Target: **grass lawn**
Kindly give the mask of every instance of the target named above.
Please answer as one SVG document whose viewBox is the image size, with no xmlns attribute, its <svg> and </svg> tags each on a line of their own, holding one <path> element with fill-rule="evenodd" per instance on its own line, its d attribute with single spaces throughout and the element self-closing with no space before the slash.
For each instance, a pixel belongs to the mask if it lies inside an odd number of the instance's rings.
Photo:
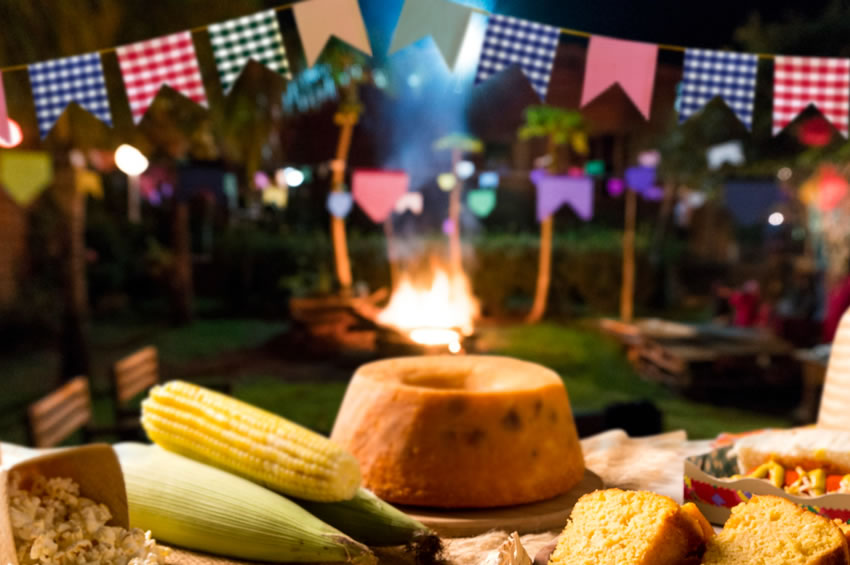
<svg viewBox="0 0 850 565">
<path fill-rule="evenodd" d="M 511 356 L 543 364 L 555 370 L 564 378 L 574 411 L 598 410 L 609 403 L 643 399 L 650 399 L 662 410 L 666 429 L 685 429 L 691 438 L 711 438 L 723 431 L 733 432 L 766 427 L 788 427 L 790 420 L 738 409 L 696 403 L 676 396 L 662 386 L 642 381 L 630 366 L 618 344 L 590 329 L 546 323 L 533 326 L 488 327 L 481 329 L 480 346 L 489 353 Z M 345 383 L 286 383 L 260 376 L 255 379 L 242 380 L 233 393 L 237 396 L 324 433 L 329 432 L 345 391 Z"/>
<path fill-rule="evenodd" d="M 93 380 L 95 384 L 95 418 L 98 423 L 108 423 L 111 413 L 106 377 L 109 365 L 120 356 L 147 343 L 158 345 L 162 364 L 175 370 L 201 360 L 210 363 L 210 379 L 231 378 L 235 396 L 324 433 L 329 433 L 345 391 L 347 382 L 317 382 L 303 380 L 312 370 L 300 372 L 302 381 L 292 382 L 286 370 L 271 373 L 258 369 L 254 372 L 241 370 L 235 377 L 227 365 L 217 370 L 211 361 L 221 355 L 255 348 L 286 329 L 286 324 L 251 320 L 201 320 L 188 327 L 175 329 L 150 326 L 125 327 L 119 324 L 97 325 L 93 332 Z M 676 396 L 661 386 L 640 380 L 628 363 L 619 345 L 594 330 L 577 324 L 567 325 L 545 323 L 532 326 L 518 325 L 481 328 L 479 342 L 482 350 L 492 354 L 506 355 L 540 363 L 557 371 L 565 380 L 574 412 L 597 410 L 613 402 L 650 399 L 662 410 L 666 429 L 685 429 L 691 438 L 713 437 L 722 431 L 739 431 L 770 426 L 787 427 L 791 421 L 748 411 L 696 403 Z M 23 411 L 27 403 L 52 389 L 59 361 L 55 352 L 45 351 L 0 360 L 0 371 L 7 394 L 0 395 L 0 440 L 24 443 Z"/>
</svg>

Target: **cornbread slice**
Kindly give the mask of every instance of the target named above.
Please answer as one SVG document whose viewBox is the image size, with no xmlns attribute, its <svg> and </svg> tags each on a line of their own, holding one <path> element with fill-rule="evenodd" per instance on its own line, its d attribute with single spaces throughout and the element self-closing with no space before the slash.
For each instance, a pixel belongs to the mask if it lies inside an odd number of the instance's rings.
<svg viewBox="0 0 850 565">
<path fill-rule="evenodd" d="M 850 565 L 847 540 L 838 526 L 827 518 L 810 512 L 783 498 L 775 496 L 754 496 L 749 502 L 740 504 L 734 508 L 722 531 L 710 540 L 703 561 L 703 565 L 747 565 L 751 564 L 782 565 Z"/>
<path fill-rule="evenodd" d="M 714 532 L 694 505 L 682 509 L 672 498 L 645 491 L 626 491 L 618 489 L 606 489 L 587 494 L 580 498 L 574 507 L 570 518 L 549 561 L 549 565 L 671 565 L 698 564 L 708 538 Z"/>
</svg>

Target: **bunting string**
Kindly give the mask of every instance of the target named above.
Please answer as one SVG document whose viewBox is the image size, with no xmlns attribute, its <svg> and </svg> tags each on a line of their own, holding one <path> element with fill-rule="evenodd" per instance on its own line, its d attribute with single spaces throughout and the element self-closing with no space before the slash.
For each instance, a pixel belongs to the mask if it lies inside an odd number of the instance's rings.
<svg viewBox="0 0 850 565">
<path fill-rule="evenodd" d="M 595 34 L 588 32 L 571 28 L 561 27 L 556 27 L 561 34 L 577 37 L 586 38 L 592 38 Z M 672 44 L 658 43 L 657 45 L 660 50 L 679 52 L 684 52 L 692 48 L 684 46 Z M 17 64 L 8 66 L 0 67 L 0 72 L 6 73 L 16 71 L 26 70 L 32 62 L 27 64 Z M 302 2 L 293 2 L 268 9 L 276 12 L 280 12 L 292 9 L 295 5 Z M 208 31 L 210 27 L 216 25 L 216 23 L 197 26 L 186 30 L 192 33 L 196 33 Z M 119 47 L 113 46 L 93 51 L 91 53 L 105 54 L 115 52 Z M 494 14 L 484 9 L 473 7 L 468 7 L 472 12 L 487 16 L 493 16 Z M 760 59 L 774 60 L 778 55 L 767 53 L 754 53 Z"/>
<path fill-rule="evenodd" d="M 617 82 L 646 119 L 650 118 L 659 49 L 684 53 L 684 74 L 676 107 L 682 123 L 719 95 L 747 128 L 751 128 L 758 58 L 775 60 L 774 83 L 773 134 L 778 134 L 812 103 L 846 137 L 850 128 L 850 59 L 838 59 L 738 53 L 619 39 L 498 14 L 444 0 L 406 0 L 390 48 L 390 54 L 423 37 L 430 35 L 450 69 L 456 64 L 472 13 L 488 16 L 474 84 L 484 82 L 511 66 L 519 66 L 540 98 L 545 101 L 561 34 L 589 39 L 580 107 L 589 103 Z M 335 36 L 371 57 L 371 45 L 357 0 L 306 0 L 144 41 L 48 61 L 0 68 L 0 74 L 28 69 L 41 136 L 45 137 L 66 106 L 75 101 L 105 123 L 112 125 L 100 56 L 116 52 L 135 123 L 139 122 L 163 85 L 167 85 L 204 107 L 208 103 L 191 33 L 206 32 L 212 47 L 221 87 L 226 95 L 251 58 L 289 79 L 292 76 L 276 13 L 291 9 L 308 67 L 313 67 L 330 37 Z M 432 12 L 433 18 L 422 16 Z"/>
</svg>

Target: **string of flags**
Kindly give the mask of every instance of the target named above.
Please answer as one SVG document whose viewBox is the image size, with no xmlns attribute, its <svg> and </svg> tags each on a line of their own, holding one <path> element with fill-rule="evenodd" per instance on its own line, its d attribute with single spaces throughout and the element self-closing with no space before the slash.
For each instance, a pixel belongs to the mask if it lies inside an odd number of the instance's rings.
<svg viewBox="0 0 850 565">
<path fill-rule="evenodd" d="M 846 138 L 850 124 L 850 59 L 817 57 L 773 56 L 662 45 L 600 36 L 503 15 L 489 13 L 446 0 L 405 0 L 390 46 L 390 54 L 430 35 L 450 70 L 455 68 L 474 12 L 486 14 L 487 23 L 474 82 L 479 85 L 514 65 L 520 68 L 541 100 L 545 98 L 554 68 L 560 33 L 589 38 L 580 106 L 585 106 L 616 82 L 641 112 L 649 120 L 659 48 L 684 52 L 684 71 L 676 106 L 682 123 L 690 118 L 712 99 L 719 96 L 749 130 L 752 126 L 758 58 L 774 58 L 773 97 L 773 134 L 777 134 L 811 104 Z M 75 102 L 109 126 L 112 120 L 101 61 L 103 53 L 116 52 L 135 123 L 139 123 L 162 85 L 168 85 L 201 106 L 208 104 L 191 34 L 195 31 L 207 31 L 219 80 L 225 94 L 229 93 L 246 63 L 252 59 L 289 79 L 291 70 L 276 12 L 291 8 L 308 65 L 311 69 L 332 35 L 371 56 L 372 50 L 357 0 L 307 0 L 178 33 L 123 46 L 42 62 L 0 69 L 0 140 L 9 140 L 10 133 L 1 72 L 28 69 L 40 133 L 45 138 L 68 103 Z"/>
</svg>

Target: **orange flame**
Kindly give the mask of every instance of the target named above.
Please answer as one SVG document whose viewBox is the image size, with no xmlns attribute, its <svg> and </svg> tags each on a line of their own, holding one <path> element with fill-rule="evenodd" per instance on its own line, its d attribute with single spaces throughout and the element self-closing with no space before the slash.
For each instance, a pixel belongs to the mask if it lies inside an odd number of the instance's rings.
<svg viewBox="0 0 850 565">
<path fill-rule="evenodd" d="M 460 342 L 463 336 L 471 335 L 474 330 L 474 321 L 480 312 L 478 302 L 472 294 L 468 280 L 462 273 L 452 276 L 438 268 L 433 277 L 429 288 L 416 287 L 408 276 L 404 275 L 391 297 L 389 304 L 378 316 L 378 322 L 406 331 L 412 340 L 423 345 L 446 345 L 453 354 L 461 350 Z"/>
</svg>

